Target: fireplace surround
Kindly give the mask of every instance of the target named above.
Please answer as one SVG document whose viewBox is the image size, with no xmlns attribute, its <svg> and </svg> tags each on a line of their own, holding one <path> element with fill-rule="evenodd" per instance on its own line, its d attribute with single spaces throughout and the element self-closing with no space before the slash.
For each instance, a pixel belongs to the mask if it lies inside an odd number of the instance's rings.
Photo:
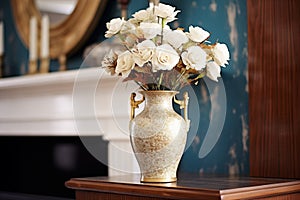
<svg viewBox="0 0 300 200">
<path fill-rule="evenodd" d="M 12 142 L 10 148 L 19 148 L 14 142 L 18 140 L 24 147 L 26 143 L 30 143 L 34 146 L 34 142 L 55 140 L 59 143 L 60 140 L 68 140 L 67 145 L 72 146 L 73 141 L 82 147 L 86 148 L 89 155 L 97 160 L 97 155 L 86 146 L 86 138 L 96 137 L 101 139 L 103 144 L 107 149 L 107 155 L 102 157 L 100 163 L 109 167 L 106 175 L 119 175 L 129 173 L 138 172 L 138 166 L 131 149 L 129 138 L 120 124 L 127 124 L 129 120 L 129 111 L 124 111 L 116 112 L 111 108 L 112 104 L 118 104 L 114 99 L 125 101 L 129 100 L 130 93 L 126 90 L 118 89 L 116 84 L 120 81 L 118 78 L 109 76 L 104 74 L 97 68 L 87 68 L 84 69 L 23 76 L 0 79 L 0 137 L 8 141 Z M 61 146 L 60 152 L 68 148 Z M 98 151 L 98 149 L 93 148 L 93 151 Z M 100 151 L 104 147 L 98 147 Z M 54 141 L 54 146 L 57 146 Z"/>
</svg>

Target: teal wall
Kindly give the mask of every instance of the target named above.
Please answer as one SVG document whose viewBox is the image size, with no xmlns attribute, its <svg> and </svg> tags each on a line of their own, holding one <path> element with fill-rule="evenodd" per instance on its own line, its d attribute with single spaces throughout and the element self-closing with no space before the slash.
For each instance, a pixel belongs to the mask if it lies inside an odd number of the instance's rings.
<svg viewBox="0 0 300 200">
<path fill-rule="evenodd" d="M 161 2 L 167 3 L 176 7 L 181 11 L 178 15 L 178 21 L 170 25 L 174 27 L 181 27 L 187 29 L 189 25 L 200 26 L 207 30 L 211 33 L 210 41 L 214 42 L 218 40 L 227 44 L 232 57 L 227 68 L 222 68 L 222 80 L 217 83 L 205 79 L 192 89 L 196 96 L 191 98 L 190 108 L 191 128 L 189 135 L 187 148 L 180 165 L 179 172 L 192 172 L 208 174 L 234 174 L 249 175 L 249 167 L 248 112 L 247 46 L 247 19 L 246 0 L 161 0 Z M 0 5 L 0 19 L 4 21 L 6 38 L 5 45 L 5 67 L 4 72 L 6 77 L 22 75 L 26 73 L 28 52 L 19 38 L 14 26 L 9 0 L 1 0 Z M 117 0 L 110 0 L 103 17 L 92 35 L 85 45 L 85 47 L 93 43 L 102 41 L 105 30 L 105 23 L 114 17 L 118 17 L 120 12 L 117 5 Z M 83 48 L 68 59 L 68 69 L 75 69 L 79 68 L 83 60 L 82 59 Z M 146 8 L 148 4 L 146 0 L 131 0 L 128 11 L 130 16 L 139 9 Z M 59 68 L 56 61 L 51 61 L 51 71 L 55 71 Z M 224 113 L 225 115 L 224 127 L 222 122 L 212 120 L 217 117 L 221 118 Z M 200 156 L 199 153 L 201 148 L 208 154 Z M 207 146 L 216 143 L 210 152 Z M 210 127 L 220 127 L 221 132 Z M 212 112 L 213 107 L 216 112 Z M 219 114 L 218 110 L 223 110 Z"/>
</svg>

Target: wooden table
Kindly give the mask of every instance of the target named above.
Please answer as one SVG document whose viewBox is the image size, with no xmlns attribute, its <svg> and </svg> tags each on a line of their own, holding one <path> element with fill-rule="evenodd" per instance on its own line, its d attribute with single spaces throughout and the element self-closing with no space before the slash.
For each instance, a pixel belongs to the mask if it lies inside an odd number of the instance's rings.
<svg viewBox="0 0 300 200">
<path fill-rule="evenodd" d="M 128 200 L 130 199 L 137 200 L 180 199 L 197 199 L 201 200 L 220 199 L 262 199 L 267 200 L 271 199 L 282 200 L 280 199 L 290 200 L 294 199 L 296 200 L 300 199 L 300 180 L 279 179 L 240 177 L 211 177 L 187 176 L 179 177 L 178 181 L 174 183 L 158 184 L 144 183 L 140 183 L 139 176 L 118 176 L 114 177 L 102 177 L 80 178 L 74 178 L 66 182 L 67 187 L 76 190 L 76 200 L 111 200 L 118 199 Z"/>
</svg>

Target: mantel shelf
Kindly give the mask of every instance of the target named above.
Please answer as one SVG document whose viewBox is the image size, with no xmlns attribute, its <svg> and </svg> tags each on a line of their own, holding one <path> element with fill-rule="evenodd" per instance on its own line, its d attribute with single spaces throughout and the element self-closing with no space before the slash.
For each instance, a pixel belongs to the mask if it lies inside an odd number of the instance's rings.
<svg viewBox="0 0 300 200">
<path fill-rule="evenodd" d="M 96 120 L 109 120 L 113 115 L 109 106 L 100 106 L 105 104 L 109 105 L 112 100 L 112 93 L 118 81 L 118 77 L 113 77 L 108 75 L 103 71 L 98 68 L 87 68 L 85 69 L 68 71 L 24 76 L 19 77 L 5 78 L 0 80 L 0 134 L 7 134 L 22 135 L 26 134 L 43 135 L 45 134 L 49 135 L 77 135 L 78 129 L 78 125 L 81 121 L 87 127 L 91 127 L 90 123 Z M 103 131 L 95 126 L 84 133 L 92 135 L 99 134 L 104 134 Z M 122 119 L 129 119 L 127 112 L 120 113 L 118 117 Z M 124 91 L 124 99 L 130 95 Z M 98 105 L 94 105 L 96 101 Z"/>
<path fill-rule="evenodd" d="M 138 169 L 136 161 L 131 151 L 129 136 L 123 132 L 128 129 L 129 117 L 129 99 L 132 88 L 125 89 L 117 87 L 123 82 L 119 77 L 111 76 L 104 71 L 98 68 L 85 68 L 85 69 L 30 75 L 0 79 L 0 136 L 80 136 L 101 135 L 103 139 L 109 141 L 109 165 L 118 170 L 109 169 L 109 174 L 119 174 L 120 171 L 126 172 L 135 171 Z M 119 164 L 121 157 L 123 165 L 120 170 Z"/>
<path fill-rule="evenodd" d="M 0 90 L 3 90 L 17 88 L 24 88 L 29 87 L 27 88 L 36 87 L 41 87 L 62 84 L 74 84 L 75 81 L 79 74 L 80 73 L 81 80 L 82 82 L 94 80 L 98 80 L 100 75 L 102 80 L 115 80 L 118 78 L 107 75 L 109 74 L 104 73 L 98 68 L 86 68 L 84 69 L 76 70 L 72 70 L 60 72 L 54 72 L 42 74 L 27 75 L 15 77 L 11 77 L 5 78 L 0 79 Z"/>
</svg>

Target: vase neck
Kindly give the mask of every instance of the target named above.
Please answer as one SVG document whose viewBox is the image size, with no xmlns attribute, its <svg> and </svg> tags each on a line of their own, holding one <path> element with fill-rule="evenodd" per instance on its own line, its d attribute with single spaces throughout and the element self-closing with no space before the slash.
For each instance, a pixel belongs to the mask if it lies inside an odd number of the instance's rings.
<svg viewBox="0 0 300 200">
<path fill-rule="evenodd" d="M 146 108 L 152 107 L 156 107 L 160 108 L 173 110 L 172 101 L 173 97 L 179 92 L 173 91 L 141 91 L 141 93 L 145 96 L 146 102 Z"/>
</svg>

